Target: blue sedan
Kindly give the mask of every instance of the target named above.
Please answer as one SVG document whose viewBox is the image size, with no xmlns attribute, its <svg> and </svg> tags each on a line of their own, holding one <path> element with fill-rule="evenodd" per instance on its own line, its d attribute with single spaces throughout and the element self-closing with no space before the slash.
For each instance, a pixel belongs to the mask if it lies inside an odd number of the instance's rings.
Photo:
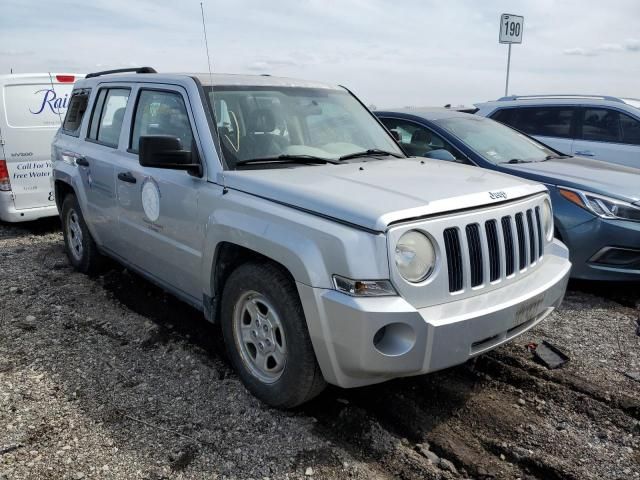
<svg viewBox="0 0 640 480">
<path fill-rule="evenodd" d="M 556 235 L 569 247 L 573 264 L 572 277 L 591 280 L 640 280 L 640 170 L 595 160 L 564 155 L 520 132 L 486 118 L 444 109 L 384 111 L 375 112 L 408 154 L 467 164 L 513 175 L 545 184 L 550 192 L 554 209 Z"/>
</svg>

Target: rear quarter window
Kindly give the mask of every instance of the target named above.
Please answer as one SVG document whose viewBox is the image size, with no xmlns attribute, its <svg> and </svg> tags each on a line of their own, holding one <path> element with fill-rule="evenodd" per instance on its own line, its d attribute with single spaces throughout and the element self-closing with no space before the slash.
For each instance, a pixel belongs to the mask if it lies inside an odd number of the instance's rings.
<svg viewBox="0 0 640 480">
<path fill-rule="evenodd" d="M 66 134 L 74 136 L 78 136 L 84 115 L 87 109 L 90 93 L 90 89 L 80 89 L 74 91 L 71 96 L 68 107 L 65 119 L 61 130 Z"/>
<path fill-rule="evenodd" d="M 41 127 L 49 127 L 56 128 L 60 126 L 66 113 L 72 88 L 72 84 L 52 84 L 22 84 L 6 85 L 3 92 L 4 98 L 6 122 L 9 127 L 20 128 L 30 127 L 34 128 Z"/>
<path fill-rule="evenodd" d="M 511 110 L 507 109 L 500 109 L 490 115 L 490 118 L 496 121 L 510 125 Z"/>
</svg>

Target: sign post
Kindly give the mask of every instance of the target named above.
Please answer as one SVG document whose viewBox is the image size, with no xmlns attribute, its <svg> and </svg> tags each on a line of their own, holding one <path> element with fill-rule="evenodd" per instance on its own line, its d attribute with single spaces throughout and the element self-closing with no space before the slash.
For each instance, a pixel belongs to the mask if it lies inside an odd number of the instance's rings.
<svg viewBox="0 0 640 480">
<path fill-rule="evenodd" d="M 508 96 L 509 79 L 511 55 L 511 50 L 512 44 L 521 44 L 522 40 L 524 25 L 524 17 L 510 14 L 502 14 L 500 18 L 499 43 L 504 44 L 508 44 L 508 52 L 506 78 L 505 91 L 505 96 Z"/>
</svg>

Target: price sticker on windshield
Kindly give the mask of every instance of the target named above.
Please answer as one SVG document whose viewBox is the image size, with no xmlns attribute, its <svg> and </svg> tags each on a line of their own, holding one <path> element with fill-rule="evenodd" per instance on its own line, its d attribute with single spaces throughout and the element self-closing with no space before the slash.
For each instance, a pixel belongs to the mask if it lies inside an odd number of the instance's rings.
<svg viewBox="0 0 640 480">
<path fill-rule="evenodd" d="M 499 43 L 512 44 L 518 44 L 522 43 L 522 39 L 524 26 L 524 17 L 510 14 L 501 14 L 500 24 Z"/>
</svg>

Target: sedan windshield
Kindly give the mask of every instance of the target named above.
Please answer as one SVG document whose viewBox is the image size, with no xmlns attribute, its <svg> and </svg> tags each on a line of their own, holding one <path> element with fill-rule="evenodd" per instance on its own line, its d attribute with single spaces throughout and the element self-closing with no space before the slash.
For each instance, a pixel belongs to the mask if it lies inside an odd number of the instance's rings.
<svg viewBox="0 0 640 480">
<path fill-rule="evenodd" d="M 254 168 L 267 165 L 281 164 L 288 165 L 315 165 L 334 163 L 339 160 L 360 161 L 364 158 L 384 159 L 404 156 L 392 138 L 367 110 L 351 95 L 345 91 L 319 88 L 225 86 L 208 88 L 209 100 L 214 109 L 220 141 L 227 166 L 232 169 L 250 165 Z"/>
<path fill-rule="evenodd" d="M 544 161 L 559 156 L 559 154 L 547 148 L 541 144 L 506 126 L 494 121 L 469 115 L 468 118 L 459 117 L 436 120 L 437 124 L 459 139 L 486 160 L 494 164 L 507 163 L 524 163 Z"/>
</svg>

